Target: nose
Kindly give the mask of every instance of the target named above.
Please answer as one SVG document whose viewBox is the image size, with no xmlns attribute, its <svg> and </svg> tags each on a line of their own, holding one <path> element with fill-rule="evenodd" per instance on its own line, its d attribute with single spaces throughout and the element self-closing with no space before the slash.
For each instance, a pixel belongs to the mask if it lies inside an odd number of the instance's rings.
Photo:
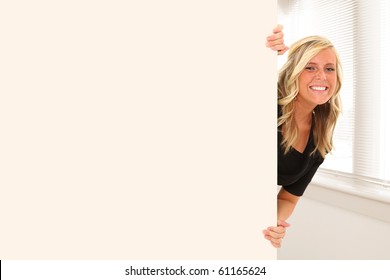
<svg viewBox="0 0 390 280">
<path fill-rule="evenodd" d="M 316 72 L 316 78 L 320 80 L 326 80 L 326 75 L 324 70 L 320 69 Z"/>
</svg>

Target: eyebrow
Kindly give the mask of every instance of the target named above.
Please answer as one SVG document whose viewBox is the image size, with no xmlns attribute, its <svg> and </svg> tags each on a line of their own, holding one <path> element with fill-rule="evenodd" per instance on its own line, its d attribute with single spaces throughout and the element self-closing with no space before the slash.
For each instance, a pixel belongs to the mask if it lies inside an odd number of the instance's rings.
<svg viewBox="0 0 390 280">
<path fill-rule="evenodd" d="M 327 66 L 332 65 L 330 66 L 334 66 L 337 64 L 331 63 L 327 63 L 325 65 Z M 318 65 L 318 63 L 312 62 L 308 62 L 307 65 L 311 64 Z"/>
</svg>

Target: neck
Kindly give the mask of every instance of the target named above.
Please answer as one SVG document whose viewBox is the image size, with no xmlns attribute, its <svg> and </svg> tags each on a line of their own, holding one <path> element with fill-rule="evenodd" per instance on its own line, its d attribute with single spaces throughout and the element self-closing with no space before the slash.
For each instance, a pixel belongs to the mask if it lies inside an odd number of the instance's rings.
<svg viewBox="0 0 390 280">
<path fill-rule="evenodd" d="M 295 104 L 294 117 L 298 127 L 307 127 L 307 126 L 311 127 L 312 119 L 312 114 L 315 107 L 309 106 L 305 106 L 298 101 L 296 101 Z"/>
</svg>

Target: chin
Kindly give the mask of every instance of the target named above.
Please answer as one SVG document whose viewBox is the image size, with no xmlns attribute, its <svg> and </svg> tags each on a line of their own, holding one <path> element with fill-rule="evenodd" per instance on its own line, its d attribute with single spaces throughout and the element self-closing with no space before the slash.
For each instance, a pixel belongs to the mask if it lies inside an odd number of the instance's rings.
<svg viewBox="0 0 390 280">
<path fill-rule="evenodd" d="M 315 107 L 318 108 L 319 108 L 327 110 L 328 107 L 329 109 L 330 104 L 327 102 L 320 102 L 322 103 L 317 103 L 319 104 Z"/>
<path fill-rule="evenodd" d="M 315 99 L 315 103 L 318 105 L 322 105 L 327 103 L 331 98 L 331 96 L 323 96 L 319 98 L 317 98 Z"/>
<path fill-rule="evenodd" d="M 323 105 L 327 103 L 330 99 L 326 99 L 328 100 L 322 101 L 317 103 L 317 105 Z"/>
</svg>

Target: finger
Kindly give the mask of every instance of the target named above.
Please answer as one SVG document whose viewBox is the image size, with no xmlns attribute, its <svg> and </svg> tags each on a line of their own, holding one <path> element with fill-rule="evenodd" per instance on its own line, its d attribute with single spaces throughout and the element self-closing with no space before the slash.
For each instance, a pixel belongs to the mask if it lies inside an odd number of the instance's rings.
<svg viewBox="0 0 390 280">
<path fill-rule="evenodd" d="M 276 45 L 272 46 L 268 46 L 269 48 L 275 51 L 281 51 L 285 50 L 286 46 L 284 45 Z"/>
<path fill-rule="evenodd" d="M 269 235 L 265 235 L 264 238 L 268 240 L 269 242 L 270 240 L 271 245 L 275 247 L 276 248 L 280 248 L 282 243 L 283 238 L 274 238 Z"/>
<path fill-rule="evenodd" d="M 265 233 L 265 237 L 268 237 L 274 240 L 280 239 L 285 237 L 285 233 L 278 233 L 270 231 L 266 234 Z"/>
<path fill-rule="evenodd" d="M 281 238 L 270 238 L 270 240 L 269 238 L 270 242 L 277 244 L 282 244 L 282 240 L 284 239 Z"/>
<path fill-rule="evenodd" d="M 282 242 L 282 238 L 274 238 L 268 235 L 264 236 L 264 238 L 268 240 L 272 243 L 277 244 L 281 244 Z"/>
<path fill-rule="evenodd" d="M 288 50 L 288 49 L 289 48 L 284 45 L 271 45 L 270 43 L 266 43 L 265 46 L 275 51 L 284 51 L 284 52 Z"/>
<path fill-rule="evenodd" d="M 284 43 L 284 39 L 282 38 L 274 40 L 270 41 L 267 41 L 272 48 L 272 46 L 276 46 L 278 45 L 283 47 L 283 48 L 285 47 Z"/>
<path fill-rule="evenodd" d="M 286 47 L 282 50 L 278 50 L 278 55 L 282 55 L 290 49 L 287 47 Z"/>
<path fill-rule="evenodd" d="M 267 236 L 266 239 L 270 241 L 272 245 L 276 247 L 280 247 L 282 243 L 282 238 L 274 238 Z"/>
<path fill-rule="evenodd" d="M 280 33 L 276 33 L 272 35 L 266 37 L 266 38 L 268 41 L 272 41 L 280 39 L 284 37 L 284 33 L 282 32 L 278 32 Z"/>
<path fill-rule="evenodd" d="M 272 235 L 266 235 L 265 237 L 270 240 L 277 243 L 281 243 L 281 241 L 285 236 L 284 234 L 280 235 L 274 235 L 270 234 Z"/>
<path fill-rule="evenodd" d="M 291 226 L 290 225 L 290 224 L 283 220 L 278 220 L 277 223 L 278 226 L 287 227 Z M 287 49 L 288 51 L 288 47 L 286 47 Z"/>
<path fill-rule="evenodd" d="M 271 239 L 275 240 L 280 239 L 285 237 L 285 234 L 282 233 L 282 234 L 277 233 L 273 232 L 268 232 L 264 234 L 264 237 L 267 239 Z"/>
<path fill-rule="evenodd" d="M 286 228 L 281 226 L 277 226 L 279 227 L 270 227 L 266 229 L 271 233 L 280 234 L 285 234 L 286 230 Z"/>
<path fill-rule="evenodd" d="M 279 24 L 273 29 L 274 34 L 275 33 L 277 33 L 282 31 L 283 30 L 283 26 Z"/>
<path fill-rule="evenodd" d="M 273 239 L 269 236 L 265 236 L 265 240 L 266 238 L 269 242 L 270 240 L 271 245 L 275 247 L 276 248 L 280 248 L 281 246 L 281 241 L 274 241 L 274 239 Z"/>
</svg>

